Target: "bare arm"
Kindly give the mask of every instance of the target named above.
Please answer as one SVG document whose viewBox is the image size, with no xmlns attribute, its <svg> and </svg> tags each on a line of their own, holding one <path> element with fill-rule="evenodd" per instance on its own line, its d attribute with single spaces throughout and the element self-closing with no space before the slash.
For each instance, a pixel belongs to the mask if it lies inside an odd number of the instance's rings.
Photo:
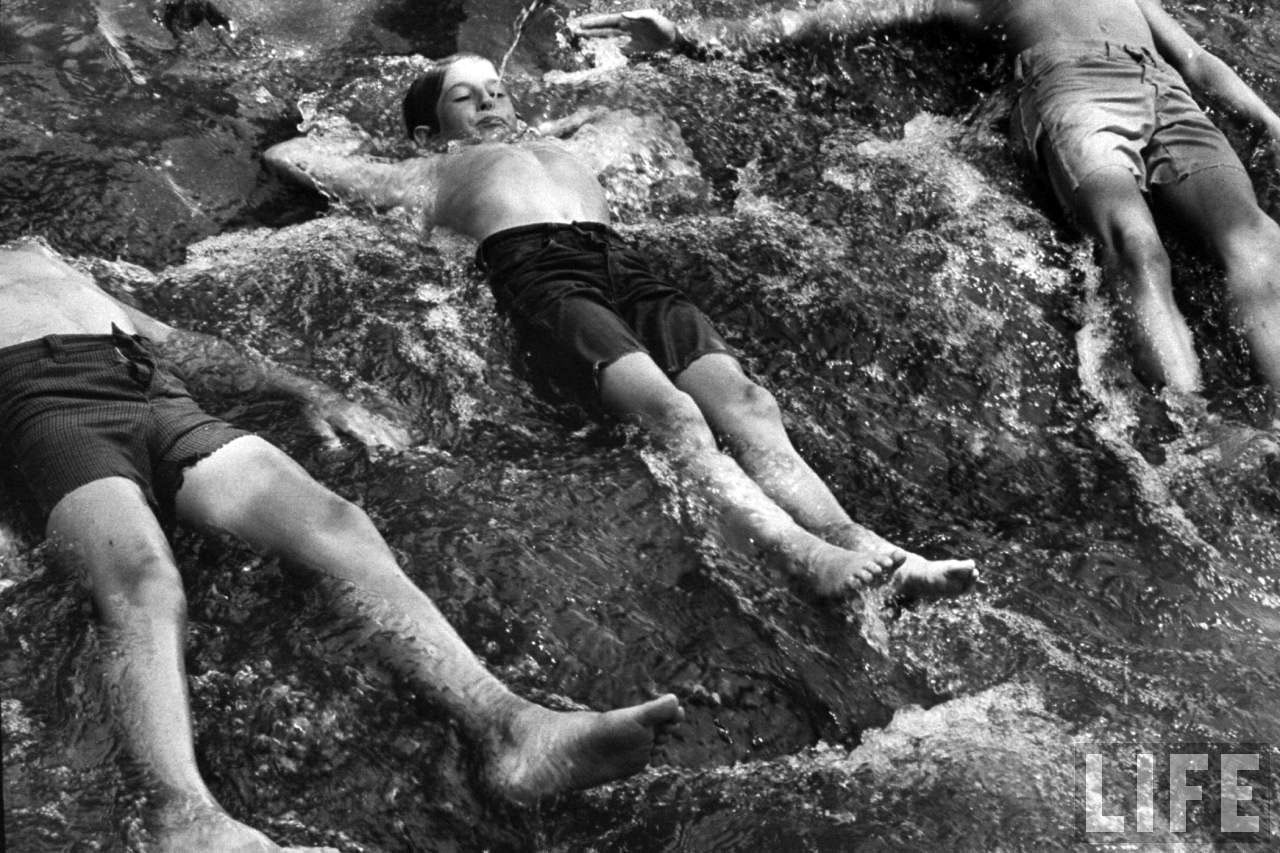
<svg viewBox="0 0 1280 853">
<path fill-rule="evenodd" d="M 1138 4 L 1147 20 L 1156 45 L 1160 52 L 1182 75 L 1187 81 L 1236 112 L 1265 126 L 1274 141 L 1280 144 L 1280 117 L 1226 63 L 1203 48 L 1163 8 L 1159 0 L 1138 0 Z"/>
<path fill-rule="evenodd" d="M 399 207 L 410 208 L 432 220 L 438 180 L 439 157 L 418 157 L 398 162 L 381 161 L 361 152 L 368 140 L 359 136 L 308 135 L 294 138 L 273 146 L 263 153 L 264 161 L 288 178 L 344 202 L 369 204 L 378 210 Z"/>
<path fill-rule="evenodd" d="M 970 0 L 827 0 L 816 7 L 775 12 L 748 19 L 703 19 L 676 25 L 653 9 L 584 16 L 570 23 L 575 33 L 590 37 L 630 36 L 632 52 L 649 52 L 665 49 L 700 57 L 717 52 L 740 53 L 772 43 L 787 41 L 824 33 L 850 33 L 871 27 L 932 20 L 944 20 L 977 27 L 981 22 L 978 6 Z"/>
<path fill-rule="evenodd" d="M 216 337 L 172 327 L 137 309 L 121 303 L 140 334 L 152 341 L 161 355 L 181 368 L 189 381 L 220 394 L 287 397 L 304 403 L 304 414 L 312 427 L 330 446 L 340 445 L 335 429 L 347 433 L 367 446 L 386 446 L 401 450 L 410 445 L 410 436 L 404 428 L 344 397 L 324 384 L 299 375 L 262 357 L 257 357 Z"/>
<path fill-rule="evenodd" d="M 578 109 L 568 116 L 558 119 L 548 120 L 540 123 L 536 128 L 540 135 L 550 137 L 568 137 L 585 125 L 594 121 L 609 112 L 608 107 L 596 106 Z"/>
</svg>

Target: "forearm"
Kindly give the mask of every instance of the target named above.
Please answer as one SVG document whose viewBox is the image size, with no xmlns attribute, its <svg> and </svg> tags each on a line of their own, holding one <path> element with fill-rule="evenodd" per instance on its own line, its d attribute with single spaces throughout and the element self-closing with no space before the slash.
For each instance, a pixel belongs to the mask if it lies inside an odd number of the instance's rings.
<svg viewBox="0 0 1280 853">
<path fill-rule="evenodd" d="M 579 109 L 570 115 L 562 118 L 545 121 L 539 124 L 536 129 L 539 134 L 550 137 L 568 137 L 585 125 L 598 119 L 609 112 L 609 108 L 597 106 Z"/>
<path fill-rule="evenodd" d="M 294 399 L 302 403 L 301 414 L 328 447 L 341 446 L 335 430 L 340 430 L 370 447 L 381 446 L 403 449 L 413 440 L 409 431 L 385 415 L 372 412 L 343 396 L 325 384 L 299 375 L 264 358 L 212 336 L 171 327 L 137 310 L 126 307 L 141 333 L 152 341 L 158 355 L 174 366 L 192 386 L 220 396 L 273 396 Z M 384 409 L 390 413 L 397 407 L 384 401 Z"/>
<path fill-rule="evenodd" d="M 784 10 L 748 19 L 704 19 L 680 24 L 675 52 L 697 55 L 721 49 L 731 53 L 742 53 L 771 44 L 801 39 L 820 34 L 850 33 L 865 29 L 902 23 L 922 21 L 943 15 L 947 4 L 931 0 L 829 0 L 813 8 L 794 10 Z"/>
<path fill-rule="evenodd" d="M 302 136 L 274 145 L 263 153 L 263 161 L 291 180 L 346 203 L 366 203 L 381 209 L 412 204 L 422 176 L 414 175 L 419 181 L 410 180 L 409 165 L 383 162 L 363 154 L 369 140 L 361 136 Z"/>
<path fill-rule="evenodd" d="M 1280 140 L 1280 116 L 1220 58 L 1206 52 L 1197 57 L 1187 75 L 1212 98 L 1249 120 L 1258 122 L 1265 126 L 1273 138 Z"/>
<path fill-rule="evenodd" d="M 154 342 L 158 353 L 180 371 L 188 384 L 205 389 L 220 396 L 269 396 L 293 398 L 309 402 L 319 394 L 331 394 L 327 386 L 296 374 L 261 357 L 257 357 L 216 337 L 186 330 L 173 329 L 162 340 Z"/>
</svg>

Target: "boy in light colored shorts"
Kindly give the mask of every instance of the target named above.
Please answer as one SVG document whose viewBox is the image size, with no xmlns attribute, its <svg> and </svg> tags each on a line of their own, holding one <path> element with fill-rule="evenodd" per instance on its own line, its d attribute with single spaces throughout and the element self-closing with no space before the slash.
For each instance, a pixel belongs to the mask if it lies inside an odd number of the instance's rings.
<svg viewBox="0 0 1280 853">
<path fill-rule="evenodd" d="M 1100 169 L 1118 165 L 1128 170 L 1145 193 L 1151 186 L 1175 183 L 1203 170 L 1224 167 L 1244 172 L 1244 166 L 1224 136 L 1194 100 L 1181 75 L 1146 48 L 1108 42 L 1042 42 L 1018 54 L 1015 69 L 1020 88 L 1011 131 L 1037 167 L 1045 172 L 1061 205 L 1073 219 L 1077 216 L 1075 194 L 1081 182 Z"/>
</svg>

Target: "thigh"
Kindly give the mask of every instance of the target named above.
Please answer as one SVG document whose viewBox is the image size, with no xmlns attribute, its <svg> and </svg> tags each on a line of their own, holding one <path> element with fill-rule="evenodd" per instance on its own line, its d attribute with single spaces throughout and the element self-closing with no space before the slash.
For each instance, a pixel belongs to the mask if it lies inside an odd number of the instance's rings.
<svg viewBox="0 0 1280 853">
<path fill-rule="evenodd" d="M 757 385 L 745 373 L 736 357 L 726 353 L 711 353 L 696 359 L 675 377 L 676 386 L 690 395 L 705 412 L 715 411 L 718 402 L 740 394 L 746 389 Z"/>
<path fill-rule="evenodd" d="M 1178 185 L 1204 171 L 1219 172 L 1211 180 L 1219 179 L 1233 183 L 1242 179 L 1248 185 L 1245 168 L 1239 157 L 1219 128 L 1213 123 L 1194 100 L 1182 80 L 1170 70 L 1153 71 L 1160 92 L 1156 102 L 1156 128 L 1144 154 L 1152 186 L 1176 190 Z M 1245 194 L 1252 198 L 1252 191 Z"/>
<path fill-rule="evenodd" d="M 647 423 L 667 419 L 673 409 L 680 407 L 680 392 L 665 372 L 645 352 L 632 352 L 602 368 L 599 379 L 600 399 L 604 410 L 617 417 L 637 416 Z"/>
<path fill-rule="evenodd" d="M 264 539 L 274 540 L 274 531 L 285 529 L 306 516 L 317 499 L 330 497 L 330 491 L 314 480 L 305 469 L 281 450 L 258 436 L 244 435 L 234 439 L 187 469 L 175 497 L 175 506 L 179 520 L 198 527 L 230 533 L 255 545 L 267 545 Z"/>
<path fill-rule="evenodd" d="M 69 558 L 86 571 L 95 597 L 109 595 L 113 589 L 124 589 L 141 569 L 153 570 L 158 565 L 173 566 L 171 550 L 160 524 L 141 488 L 131 480 L 114 476 L 94 480 L 75 489 L 59 500 L 50 513 L 45 532 L 61 556 Z"/>
<path fill-rule="evenodd" d="M 256 436 L 245 436 L 231 442 L 192 468 L 178 494 L 178 514 L 189 522 L 231 534 L 258 551 L 272 554 L 332 578 L 363 584 L 380 584 L 399 572 L 395 558 L 365 512 L 322 485 L 288 455 Z"/>
<path fill-rule="evenodd" d="M 1122 251 L 1138 237 L 1149 240 L 1156 239 L 1156 227 L 1146 198 L 1140 190 L 1134 178 L 1126 169 L 1117 167 L 1097 170 L 1083 181 L 1074 193 L 1073 204 L 1080 227 L 1101 240 L 1111 249 Z"/>
<path fill-rule="evenodd" d="M 733 356 L 734 351 L 718 332 L 709 318 L 681 291 L 664 283 L 644 283 L 632 290 L 619 306 L 622 315 L 658 366 L 670 376 L 677 376 L 703 357 L 715 353 Z"/>
<path fill-rule="evenodd" d="M 1241 169 L 1224 167 L 1200 170 L 1177 182 L 1153 187 L 1153 200 L 1163 210 L 1168 211 L 1184 229 L 1211 249 L 1221 260 L 1228 255 L 1233 239 L 1269 223 L 1269 219 L 1259 207 L 1248 175 Z"/>
<path fill-rule="evenodd" d="M 1100 170 L 1127 172 L 1139 186 L 1147 180 L 1146 166 L 1141 153 L 1155 127 L 1151 117 L 1149 88 L 1141 84 L 1142 68 L 1133 62 L 1095 58 L 1084 58 L 1076 64 L 1057 68 L 1032 82 L 1020 98 L 1020 131 L 1034 161 L 1041 167 L 1068 216 L 1078 216 L 1080 212 L 1075 201 L 1079 187 Z"/>
<path fill-rule="evenodd" d="M 601 376 L 603 371 L 625 356 L 646 352 L 645 346 L 613 306 L 597 291 L 573 287 L 535 315 L 515 319 L 520 346 L 537 375 L 534 379 L 540 384 L 549 385 L 556 395 L 570 398 L 593 407 L 598 404 L 602 390 Z"/>
<path fill-rule="evenodd" d="M 10 444 L 15 466 L 45 517 L 66 497 L 85 485 L 109 478 L 130 482 L 153 508 L 158 506 L 152 487 L 151 459 L 146 446 L 146 416 L 122 404 L 117 406 L 67 408 L 30 419 Z"/>
</svg>

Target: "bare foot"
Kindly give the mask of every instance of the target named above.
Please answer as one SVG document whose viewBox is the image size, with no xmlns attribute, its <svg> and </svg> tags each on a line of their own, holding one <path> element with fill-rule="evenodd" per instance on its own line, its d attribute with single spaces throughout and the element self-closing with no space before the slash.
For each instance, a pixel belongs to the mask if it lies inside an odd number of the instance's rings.
<svg viewBox="0 0 1280 853">
<path fill-rule="evenodd" d="M 521 704 L 494 738 L 490 781 L 505 796 L 517 802 L 528 803 L 569 790 L 592 786 L 637 773 L 647 765 L 656 736 L 685 717 L 675 695 L 667 694 L 649 702 L 607 712 L 556 712 L 521 700 Z"/>
<path fill-rule="evenodd" d="M 793 572 L 803 578 L 817 595 L 825 597 L 842 597 L 850 595 L 867 586 L 884 572 L 892 570 L 906 559 L 907 554 L 899 549 L 862 546 L 851 548 L 842 548 L 805 533 L 806 538 L 784 552 L 784 556 L 792 563 Z"/>
<path fill-rule="evenodd" d="M 909 600 L 959 595 L 974 587 L 979 573 L 973 560 L 927 560 L 919 555 L 897 549 L 903 556 L 903 560 L 891 577 L 890 583 L 892 591 L 897 598 Z"/>
<path fill-rule="evenodd" d="M 295 847 L 281 848 L 260 832 L 233 819 L 213 803 L 179 809 L 169 809 L 158 818 L 159 825 L 151 831 L 153 842 L 144 849 L 158 853 L 189 853 L 193 851 L 217 851 L 221 853 L 277 853 L 281 851 L 297 851 L 301 853 L 339 853 L 335 849 L 326 847 Z"/>
</svg>

